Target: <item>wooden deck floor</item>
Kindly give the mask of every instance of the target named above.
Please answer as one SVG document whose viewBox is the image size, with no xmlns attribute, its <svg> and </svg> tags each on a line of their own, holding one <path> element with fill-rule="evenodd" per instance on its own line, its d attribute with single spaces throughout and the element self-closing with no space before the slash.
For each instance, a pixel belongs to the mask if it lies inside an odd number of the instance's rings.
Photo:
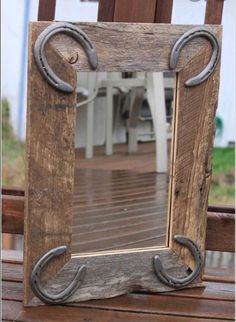
<svg viewBox="0 0 236 322">
<path fill-rule="evenodd" d="M 166 242 L 167 216 L 168 206 L 168 174 L 158 174 L 155 172 L 155 143 L 139 144 L 138 154 L 127 155 L 127 145 L 114 145 L 114 152 L 112 156 L 105 156 L 103 147 L 96 147 L 93 159 L 89 160 L 84 159 L 84 150 L 76 150 L 75 188 L 74 201 L 73 228 L 73 235 L 72 252 L 77 253 L 110 250 L 137 248 L 151 246 L 164 246 Z"/>
<path fill-rule="evenodd" d="M 94 157 L 91 159 L 85 159 L 85 149 L 76 149 L 76 168 L 85 168 L 105 170 L 129 170 L 135 172 L 140 172 L 144 173 L 149 172 L 155 172 L 156 169 L 155 164 L 156 157 L 155 152 L 155 142 L 146 142 L 138 144 L 138 153 L 128 154 L 128 146 L 125 144 L 117 144 L 113 145 L 113 154 L 110 156 L 105 156 L 105 149 L 103 146 L 95 147 L 94 152 Z M 168 155 L 170 155 L 170 145 L 171 141 L 169 139 L 168 144 Z M 168 159 L 168 165 L 170 162 Z"/>
<path fill-rule="evenodd" d="M 79 253 L 86 252 L 133 248 L 152 246 L 165 246 L 167 220 L 168 184 L 166 175 L 158 175 L 155 173 L 139 173 L 128 171 L 116 170 L 118 171 L 85 169 L 77 169 L 75 179 L 75 188 L 73 226 L 73 252 Z"/>
</svg>

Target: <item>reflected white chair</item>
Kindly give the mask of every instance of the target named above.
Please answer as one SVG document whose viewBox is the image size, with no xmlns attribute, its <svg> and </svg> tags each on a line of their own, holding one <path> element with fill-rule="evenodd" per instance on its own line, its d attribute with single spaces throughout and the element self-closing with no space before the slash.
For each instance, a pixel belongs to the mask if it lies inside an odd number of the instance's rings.
<svg viewBox="0 0 236 322">
<path fill-rule="evenodd" d="M 131 96 L 129 112 L 128 131 L 129 135 L 128 150 L 129 153 L 136 153 L 138 148 L 137 141 L 137 127 L 139 119 L 139 114 L 145 91 L 144 90 L 146 87 L 146 96 L 150 109 L 152 117 L 156 141 L 156 171 L 159 173 L 163 173 L 167 172 L 167 142 L 166 119 L 165 94 L 164 89 L 164 80 L 163 73 L 151 73 L 138 72 L 135 78 L 122 78 L 121 73 L 99 73 L 99 78 L 94 71 L 93 73 L 88 73 L 87 84 L 89 95 L 94 92 L 94 88 L 97 86 L 98 88 L 105 87 L 106 89 L 106 125 L 105 143 L 106 147 L 105 151 L 106 155 L 112 155 L 113 151 L 113 102 L 114 88 L 124 88 L 128 91 L 131 90 Z M 94 110 L 94 100 L 91 100 L 87 105 L 87 116 L 86 139 L 86 158 L 93 158 L 93 146 Z"/>
</svg>

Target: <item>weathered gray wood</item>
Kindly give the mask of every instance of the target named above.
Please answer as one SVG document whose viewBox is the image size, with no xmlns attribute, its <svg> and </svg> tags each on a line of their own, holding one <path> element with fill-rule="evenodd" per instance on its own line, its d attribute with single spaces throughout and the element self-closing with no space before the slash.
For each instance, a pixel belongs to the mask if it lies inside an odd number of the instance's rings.
<svg viewBox="0 0 236 322">
<path fill-rule="evenodd" d="M 129 253 L 104 255 L 95 255 L 90 256 L 73 258 L 68 262 L 54 279 L 50 281 L 46 289 L 50 293 L 56 293 L 64 289 L 70 282 L 78 269 L 82 265 L 86 265 L 87 271 L 83 282 L 77 292 L 69 298 L 66 302 L 78 302 L 93 299 L 109 298 L 130 292 L 136 290 L 147 290 L 155 292 L 171 291 L 173 289 L 161 283 L 154 273 L 153 264 L 153 257 L 159 254 L 164 266 L 170 275 L 181 278 L 186 275 L 187 266 L 170 250 L 165 248 L 155 251 L 146 251 Z M 36 306 L 42 303 L 36 296 L 28 305 Z M 202 285 L 199 279 L 196 279 L 192 286 L 200 286 Z"/>
<path fill-rule="evenodd" d="M 170 50 L 178 38 L 185 32 L 193 27 L 189 25 L 150 24 L 148 23 L 143 24 L 131 23 L 76 23 L 76 26 L 80 28 L 85 32 L 95 45 L 98 55 L 98 62 L 97 71 L 162 71 L 169 70 L 169 62 Z M 84 51 L 76 41 L 65 35 L 57 35 L 50 41 L 57 50 L 69 61 L 72 55 L 77 52 L 79 57 L 78 61 L 73 66 L 78 71 L 91 71 L 87 57 Z M 196 56 L 203 43 L 201 38 L 197 38 L 190 43 L 182 52 L 177 68 L 178 71 L 183 68 L 187 63 L 190 57 Z M 32 26 L 35 33 L 38 34 L 44 30 L 50 23 L 46 22 L 34 22 Z M 215 25 L 208 27 L 218 36 L 221 28 Z"/>
<path fill-rule="evenodd" d="M 172 239 L 175 234 L 183 234 L 197 242 L 203 251 L 206 228 L 206 205 L 210 174 L 210 149 L 212 145 L 214 126 L 214 116 L 218 90 L 219 66 L 206 82 L 194 88 L 186 88 L 184 84 L 185 80 L 202 70 L 208 62 L 211 49 L 209 44 L 204 38 L 197 38 L 187 44 L 181 53 L 176 71 L 180 71 L 178 75 L 174 128 L 174 142 L 172 152 L 171 197 L 169 236 L 169 250 L 150 250 L 131 253 L 109 254 L 99 256 L 79 257 L 70 261 L 63 268 L 59 276 L 50 281 L 49 291 L 63 289 L 71 280 L 79 264 L 87 264 L 87 272 L 85 280 L 81 287 L 69 301 L 78 301 L 115 296 L 136 289 L 147 289 L 153 291 L 163 291 L 171 289 L 160 283 L 154 274 L 152 260 L 154 255 L 160 252 L 165 266 L 171 274 L 180 276 L 186 268 L 173 253 L 172 249 L 183 256 L 185 261 L 192 267 L 191 257 L 188 252 L 172 243 Z M 36 37 L 49 23 L 31 23 L 29 62 L 29 88 L 27 138 L 27 158 L 28 162 L 26 196 L 25 241 L 25 276 L 25 303 L 28 304 L 32 295 L 29 284 L 30 272 L 37 259 L 53 247 L 66 244 L 69 250 L 67 256 L 60 258 L 49 265 L 43 278 L 46 282 L 70 259 L 74 153 L 74 148 L 75 94 L 67 95 L 56 92 L 42 78 L 35 65 L 32 50 Z M 169 57 L 172 46 L 179 37 L 194 26 L 139 24 L 79 23 L 78 25 L 95 44 L 98 55 L 98 71 L 163 71 L 169 69 Z M 80 59 L 74 65 L 76 70 L 90 70 L 85 53 L 75 41 L 64 35 L 58 35 L 51 40 L 48 49 L 48 61 L 60 76 L 71 84 L 75 84 L 75 75 L 67 62 L 77 51 Z M 221 36 L 221 26 L 209 26 L 219 40 Z M 40 305 L 39 299 L 34 299 L 29 305 Z"/>
<path fill-rule="evenodd" d="M 200 248 L 204 251 L 205 244 L 207 212 L 207 205 L 211 176 L 211 151 L 213 143 L 215 128 L 214 119 L 217 106 L 219 81 L 219 64 L 211 76 L 203 83 L 188 90 L 184 84 L 187 79 L 194 75 L 198 74 L 208 62 L 211 54 L 211 46 L 206 40 L 202 39 L 203 43 L 196 56 L 190 57 L 189 63 L 179 72 L 177 77 L 175 115 L 175 124 L 173 162 L 173 181 L 171 201 L 171 235 L 180 234 L 187 236 L 193 240 L 197 241 Z M 190 253 L 176 243 L 172 243 L 171 239 L 170 247 L 183 257 L 188 264 L 192 267 L 194 266 Z"/>
<path fill-rule="evenodd" d="M 28 91 L 27 122 L 27 135 L 26 142 L 27 146 L 26 161 L 25 211 L 24 226 L 24 284 L 25 304 L 32 297 L 32 293 L 29 283 L 31 271 L 37 259 L 50 249 L 60 245 L 67 245 L 68 249 L 67 253 L 54 260 L 52 264 L 49 264 L 43 275 L 43 280 L 47 280 L 51 277 L 69 260 L 70 256 L 72 216 L 72 208 L 74 173 L 74 141 L 76 102 L 76 97 L 75 93 L 68 95 L 56 91 L 43 79 L 36 66 L 33 54 L 33 47 L 37 36 L 32 28 L 30 28 L 29 36 Z M 59 75 L 72 84 L 76 85 L 76 75 L 73 69 L 57 52 L 49 43 L 47 50 L 48 60 L 52 67 Z"/>
</svg>

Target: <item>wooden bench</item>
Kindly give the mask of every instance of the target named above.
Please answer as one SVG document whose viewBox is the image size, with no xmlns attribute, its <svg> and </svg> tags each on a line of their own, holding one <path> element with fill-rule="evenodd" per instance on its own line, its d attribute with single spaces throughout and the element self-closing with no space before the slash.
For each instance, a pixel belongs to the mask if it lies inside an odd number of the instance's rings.
<svg viewBox="0 0 236 322">
<path fill-rule="evenodd" d="M 204 277 L 205 283 L 205 288 L 199 288 L 184 290 L 162 294 L 134 293 L 106 300 L 96 300 L 65 306 L 54 306 L 31 308 L 24 308 L 22 303 L 23 291 L 23 287 L 22 280 L 23 276 L 22 257 L 22 252 L 11 251 L 3 252 L 2 277 L 3 296 L 2 297 L 3 321 L 68 321 L 105 322 L 109 321 L 116 322 L 120 321 L 141 322 L 167 321 L 172 322 L 187 322 L 230 321 L 234 321 L 234 283 L 230 282 L 227 275 L 227 271 L 214 271 L 215 276 L 210 275 L 206 272 Z"/>
</svg>

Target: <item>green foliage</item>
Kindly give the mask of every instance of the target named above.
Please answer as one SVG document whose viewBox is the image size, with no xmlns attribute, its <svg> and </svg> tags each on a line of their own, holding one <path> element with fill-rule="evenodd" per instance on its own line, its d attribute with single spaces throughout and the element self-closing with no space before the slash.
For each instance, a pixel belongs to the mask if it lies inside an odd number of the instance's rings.
<svg viewBox="0 0 236 322">
<path fill-rule="evenodd" d="M 213 148 L 212 161 L 213 175 L 225 174 L 228 172 L 234 172 L 235 162 L 235 148 L 229 147 L 225 148 Z"/>
<path fill-rule="evenodd" d="M 23 143 L 15 139 L 14 135 L 13 130 L 10 124 L 10 111 L 8 102 L 5 98 L 2 101 L 2 175 L 3 173 L 2 180 L 2 185 L 19 186 L 24 186 L 25 169 L 24 162 L 24 155 L 25 147 Z"/>
<path fill-rule="evenodd" d="M 212 170 L 213 168 L 212 180 L 209 198 L 209 203 L 216 204 L 221 204 L 234 205 L 235 201 L 235 148 L 214 148 L 212 156 Z"/>
<path fill-rule="evenodd" d="M 9 105 L 7 100 L 5 99 L 3 99 L 2 102 L 2 136 L 3 140 L 9 140 L 13 138 L 13 132 L 11 126 L 9 125 L 10 113 Z"/>
<path fill-rule="evenodd" d="M 209 204 L 222 205 L 232 205 L 232 207 L 235 203 L 235 186 L 232 184 L 217 184 L 213 183 L 211 186 L 209 197 Z"/>
</svg>

